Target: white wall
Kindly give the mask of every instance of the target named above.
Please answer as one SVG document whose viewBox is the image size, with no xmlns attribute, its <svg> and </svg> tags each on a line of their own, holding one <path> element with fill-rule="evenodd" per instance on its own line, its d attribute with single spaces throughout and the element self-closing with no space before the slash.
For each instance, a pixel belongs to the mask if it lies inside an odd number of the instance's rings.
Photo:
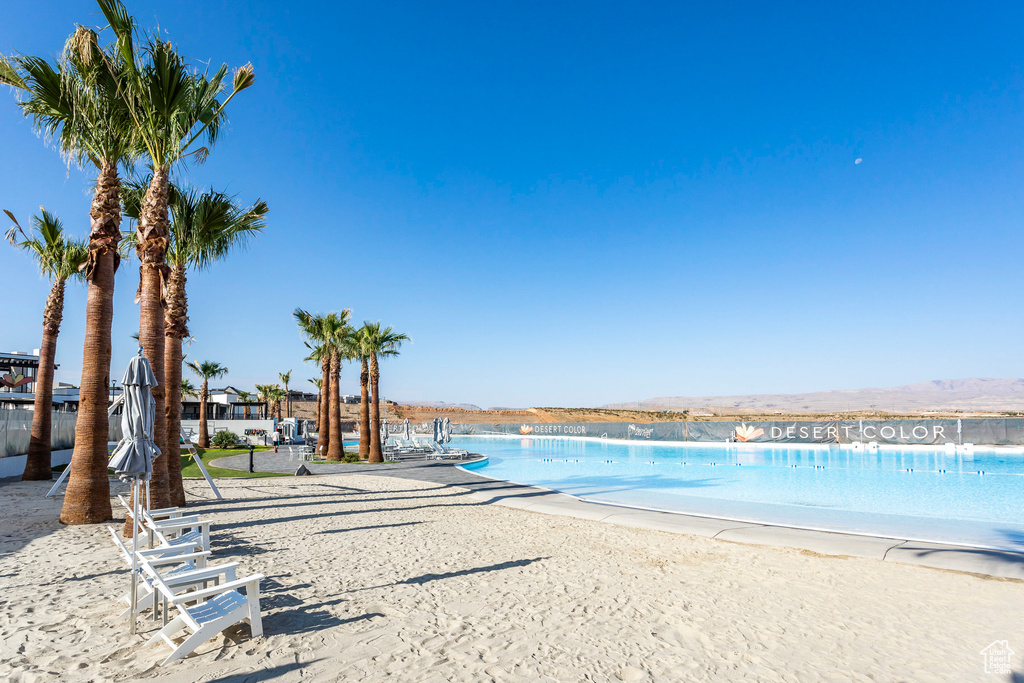
<svg viewBox="0 0 1024 683">
<path fill-rule="evenodd" d="M 18 455 L 0 459 L 0 479 L 16 478 L 20 479 L 24 471 L 27 460 L 27 455 Z M 73 452 L 73 448 L 51 451 L 51 466 L 64 465 L 70 463 Z"/>
</svg>

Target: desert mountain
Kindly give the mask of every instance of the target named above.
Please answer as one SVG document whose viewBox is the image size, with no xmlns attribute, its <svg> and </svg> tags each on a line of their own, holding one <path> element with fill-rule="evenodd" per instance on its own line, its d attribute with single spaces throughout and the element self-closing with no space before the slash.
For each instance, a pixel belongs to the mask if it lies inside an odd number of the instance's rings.
<svg viewBox="0 0 1024 683">
<path fill-rule="evenodd" d="M 774 394 L 688 397 L 658 397 L 639 401 L 641 409 L 698 409 L 705 406 L 749 408 L 768 411 L 803 412 L 827 412 L 869 410 L 901 412 L 943 410 L 988 411 L 1007 411 L 1024 409 L 1024 379 L 968 378 L 970 379 L 938 380 L 888 388 L 869 388 L 853 390 L 838 390 L 796 394 Z M 609 404 L 601 407 L 613 409 L 635 408 L 638 402 Z"/>
</svg>

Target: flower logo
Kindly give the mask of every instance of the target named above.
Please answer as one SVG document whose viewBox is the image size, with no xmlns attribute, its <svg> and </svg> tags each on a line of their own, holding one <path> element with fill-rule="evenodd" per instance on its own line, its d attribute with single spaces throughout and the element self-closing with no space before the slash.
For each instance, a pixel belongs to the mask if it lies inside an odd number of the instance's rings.
<svg viewBox="0 0 1024 683">
<path fill-rule="evenodd" d="M 0 375 L 0 386 L 5 386 L 11 388 L 16 388 L 31 383 L 34 379 L 21 374 L 13 375 L 11 373 Z"/>
<path fill-rule="evenodd" d="M 528 425 L 521 425 L 519 429 L 520 434 L 524 435 L 528 435 L 533 432 L 533 428 Z"/>
<path fill-rule="evenodd" d="M 739 442 L 746 442 L 764 435 L 764 430 L 761 428 L 756 428 L 753 426 L 749 426 L 742 422 L 741 425 L 735 429 L 736 434 L 735 439 Z"/>
</svg>

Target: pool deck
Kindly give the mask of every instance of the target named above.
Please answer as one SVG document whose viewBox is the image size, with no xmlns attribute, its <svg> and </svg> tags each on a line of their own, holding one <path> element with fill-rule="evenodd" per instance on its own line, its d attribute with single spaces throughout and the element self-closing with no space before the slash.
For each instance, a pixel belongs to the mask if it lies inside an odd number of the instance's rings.
<svg viewBox="0 0 1024 683">
<path fill-rule="evenodd" d="M 859 557 L 1024 581 L 1024 550 L 1020 553 L 792 528 L 673 513 L 637 510 L 584 501 L 569 495 L 485 477 L 457 468 L 468 461 L 441 461 L 407 460 L 397 463 L 380 464 L 304 463 L 313 474 L 361 474 L 402 478 L 461 488 L 471 491 L 471 497 L 481 503 L 501 505 L 538 513 L 559 515 L 645 529 L 700 536 L 738 543 L 789 547 L 825 555 Z M 282 447 L 279 455 L 269 451 L 254 453 L 255 471 L 294 473 L 301 463 L 290 447 Z M 248 470 L 248 454 L 219 459 L 216 466 L 242 470 Z"/>
</svg>

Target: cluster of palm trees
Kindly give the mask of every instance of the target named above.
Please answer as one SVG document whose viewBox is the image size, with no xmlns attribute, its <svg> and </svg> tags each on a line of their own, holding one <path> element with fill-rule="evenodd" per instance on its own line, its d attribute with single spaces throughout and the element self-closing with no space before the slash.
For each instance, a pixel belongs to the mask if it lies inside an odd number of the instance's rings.
<svg viewBox="0 0 1024 683">
<path fill-rule="evenodd" d="M 373 462 L 384 462 L 380 434 L 379 393 L 379 359 L 398 355 L 402 343 L 409 340 L 408 336 L 376 322 L 365 321 L 358 329 L 349 324 L 351 309 L 323 314 L 314 314 L 297 307 L 293 314 L 310 353 L 306 360 L 320 366 L 322 378 L 308 380 L 318 387 L 316 418 L 319 451 L 327 460 L 341 461 L 344 457 L 343 439 L 340 422 L 340 377 L 342 363 L 359 361 L 361 368 L 360 376 L 361 402 L 359 456 Z"/>
<path fill-rule="evenodd" d="M 30 235 L 16 225 L 10 239 L 34 254 L 54 283 L 44 316 L 44 334 L 33 429 L 34 443 L 25 478 L 49 478 L 49 397 L 64 282 L 77 272 L 88 285 L 83 363 L 74 453 L 61 519 L 66 524 L 98 523 L 112 518 L 107 470 L 108 397 L 115 270 L 132 246 L 141 266 L 137 300 L 140 304 L 139 343 L 158 380 L 154 441 L 164 455 L 156 460 L 151 483 L 152 506 L 184 505 L 177 422 L 180 408 L 182 341 L 187 335 L 186 271 L 206 267 L 263 228 L 267 206 L 261 201 L 245 208 L 224 193 L 184 189 L 172 183 L 188 161 L 203 163 L 224 127 L 228 103 L 255 81 L 251 64 L 230 72 L 226 64 L 214 69 L 187 60 L 157 31 L 143 33 L 120 0 L 96 0 L 108 26 L 102 32 L 78 25 L 55 60 L 29 56 L 0 57 L 0 82 L 15 89 L 20 107 L 44 140 L 51 142 L 68 162 L 96 172 L 87 245 L 65 238 L 56 218 L 43 211 Z M 123 215 L 135 221 L 135 231 L 125 238 L 120 229 Z"/>
</svg>

